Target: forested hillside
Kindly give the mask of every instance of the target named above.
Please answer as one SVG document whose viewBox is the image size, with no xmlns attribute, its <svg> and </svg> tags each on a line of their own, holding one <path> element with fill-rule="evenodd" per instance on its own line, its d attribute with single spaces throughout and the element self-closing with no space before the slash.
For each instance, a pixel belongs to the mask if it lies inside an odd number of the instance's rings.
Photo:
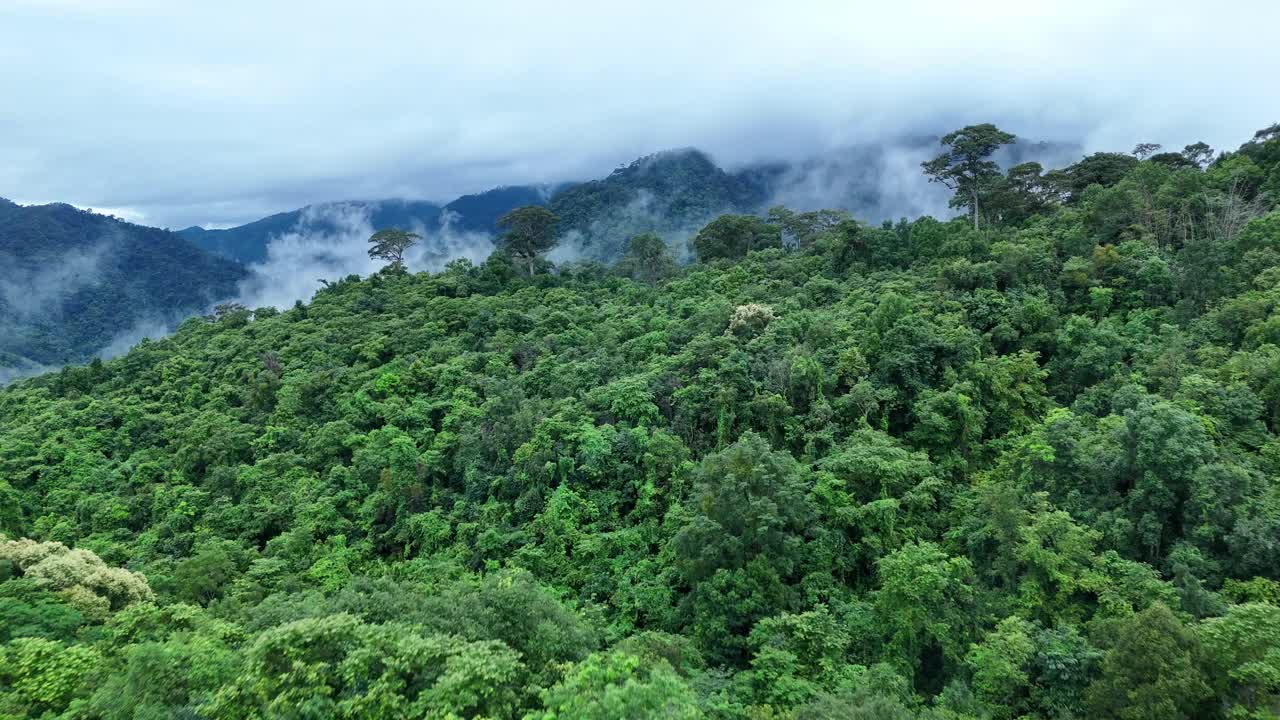
<svg viewBox="0 0 1280 720">
<path fill-rule="evenodd" d="M 720 217 L 692 237 L 694 262 L 679 268 L 652 235 L 629 238 L 620 264 L 512 262 L 513 239 L 480 266 L 458 260 L 439 274 L 386 272 L 331 283 L 308 304 L 285 311 L 227 308 L 113 360 L 21 382 L 0 392 L 0 582 L 0 718 L 680 718 L 761 719 L 1274 718 L 1280 711 L 1280 138 L 1274 125 L 1234 152 L 1215 155 L 1207 148 L 1094 155 L 1057 173 L 1024 163 L 1002 172 L 989 159 L 1007 136 L 989 125 L 948 134 L 924 171 L 951 190 L 964 217 L 868 226 L 837 211 Z M 731 196 L 716 190 L 687 201 L 710 209 Z"/>
<path fill-rule="evenodd" d="M 246 274 L 239 264 L 208 254 L 175 234 L 60 204 L 24 207 L 0 198 L 0 383 L 4 382 L 6 371 L 83 361 L 140 322 L 160 323 L 204 310 L 211 302 L 234 295 L 237 282 Z"/>
<path fill-rule="evenodd" d="M 706 154 L 694 149 L 665 151 L 644 157 L 616 170 L 605 178 L 572 186 L 554 196 L 549 206 L 561 219 L 560 231 L 566 244 L 582 256 L 604 261 L 614 261 L 621 257 L 628 238 L 636 234 L 653 232 L 663 236 L 690 235 L 709 219 L 721 213 L 753 211 L 769 199 L 763 182 L 749 182 L 718 167 Z"/>
</svg>

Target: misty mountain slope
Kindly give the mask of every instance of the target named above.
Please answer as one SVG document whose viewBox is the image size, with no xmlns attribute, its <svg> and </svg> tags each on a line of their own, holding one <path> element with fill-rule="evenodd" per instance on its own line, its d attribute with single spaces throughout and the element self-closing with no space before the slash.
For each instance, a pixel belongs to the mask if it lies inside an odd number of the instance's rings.
<svg viewBox="0 0 1280 720">
<path fill-rule="evenodd" d="M 194 226 L 177 232 L 206 250 L 250 265 L 268 261 L 268 247 L 273 240 L 288 234 L 323 235 L 341 234 L 346 228 L 344 222 L 333 219 L 333 208 L 341 209 L 342 214 L 355 210 L 367 216 L 371 227 L 375 229 L 394 227 L 412 230 L 427 237 L 444 228 L 454 232 L 492 234 L 496 232 L 496 220 L 511 209 L 525 205 L 544 205 L 555 191 L 569 185 L 523 185 L 503 186 L 479 193 L 462 196 L 443 206 L 431 202 L 394 199 L 371 201 L 351 201 L 322 203 L 274 215 L 233 228 L 212 230 Z"/>
<path fill-rule="evenodd" d="M 939 137 L 914 136 L 881 143 L 862 144 L 839 148 L 793 162 L 774 162 L 750 165 L 733 171 L 739 182 L 752 188 L 756 197 L 766 198 L 766 205 L 783 205 L 794 210 L 844 209 L 866 222 L 877 224 L 884 221 L 928 215 L 944 219 L 954 213 L 948 206 L 950 191 L 939 185 L 929 183 L 920 170 L 921 164 L 940 153 Z M 993 159 L 1004 168 L 1031 161 L 1039 162 L 1046 168 L 1064 167 L 1078 160 L 1082 149 L 1078 143 L 1019 141 L 998 151 Z"/>
<path fill-rule="evenodd" d="M 439 205 L 430 202 L 402 200 L 381 200 L 368 202 L 324 203 L 270 216 L 244 225 L 226 229 L 210 230 L 198 227 L 190 227 L 177 232 L 206 250 L 246 264 L 260 263 L 266 260 L 268 255 L 267 247 L 272 239 L 285 233 L 294 232 L 331 234 L 341 230 L 340 224 L 328 221 L 328 213 L 316 212 L 330 206 L 359 207 L 367 210 L 374 227 L 399 227 L 410 229 L 417 227 L 434 227 L 439 224 L 443 210 Z"/>
<path fill-rule="evenodd" d="M 748 182 L 719 168 L 708 155 L 695 148 L 661 152 L 638 159 L 601 179 L 578 184 L 555 194 L 549 206 L 560 218 L 560 232 L 567 250 L 595 260 L 615 260 L 622 255 L 627 237 L 644 232 L 654 232 L 668 239 L 693 232 L 709 218 L 727 212 L 738 212 L 761 205 L 766 198 L 761 192 L 762 184 Z"/>
<path fill-rule="evenodd" d="M 572 183 L 562 183 L 557 185 L 525 185 L 503 186 L 480 193 L 462 196 L 444 206 L 445 210 L 454 215 L 451 221 L 455 229 L 470 232 L 497 233 L 496 222 L 498 218 L 516 207 L 532 205 L 545 205 L 555 193 L 565 188 L 572 187 Z"/>
<path fill-rule="evenodd" d="M 603 179 L 575 185 L 554 195 L 549 207 L 561 217 L 562 256 L 611 261 L 621 258 L 628 237 L 643 232 L 656 232 L 683 252 L 682 241 L 717 215 L 728 212 L 763 213 L 769 206 L 784 205 L 794 210 L 843 209 L 870 223 L 929 215 L 944 219 L 955 213 L 948 206 L 950 191 L 927 181 L 920 169 L 921 163 L 940 153 L 938 138 L 922 136 L 835 149 L 807 158 L 756 163 L 731 170 L 721 169 L 707 154 L 695 149 L 673 150 L 640 158 Z M 1034 160 L 1048 167 L 1062 167 L 1078 159 L 1080 148 L 1077 144 L 1021 141 L 1000 151 L 994 158 L 1003 168 Z"/>
<path fill-rule="evenodd" d="M 246 270 L 238 263 L 212 255 L 172 232 L 136 225 L 62 204 L 24 207 L 0 198 L 0 369 L 79 362 L 143 323 L 160 324 L 204 309 L 210 302 L 233 295 Z"/>
<path fill-rule="evenodd" d="M 244 225 L 225 229 L 206 229 L 195 225 L 175 232 L 200 247 L 215 254 L 247 264 L 261 261 L 266 255 L 266 246 L 265 239 L 286 231 L 295 226 L 300 216 L 301 210 L 279 213 Z"/>
<path fill-rule="evenodd" d="M 511 209 L 526 205 L 548 205 L 560 217 L 561 259 L 580 257 L 608 262 L 620 259 L 628 237 L 643 232 L 656 232 L 683 253 L 683 241 L 712 218 L 725 212 L 758 213 L 777 203 L 797 210 L 844 209 L 871 223 L 927 215 L 946 217 L 954 213 L 947 207 L 948 190 L 928 183 L 920 172 L 920 163 L 939 153 L 938 137 L 922 136 L 836 149 L 806 158 L 755 163 L 726 171 L 704 152 L 690 148 L 665 151 L 639 158 L 600 179 L 555 185 L 510 185 L 460 197 L 443 206 L 424 201 L 392 200 L 320 203 L 227 229 L 186 228 L 178 233 L 211 252 L 251 265 L 271 262 L 270 244 L 276 240 L 322 239 L 331 256 L 333 237 L 356 243 L 339 254 L 359 255 L 365 237 L 355 237 L 349 219 L 353 211 L 368 220 L 360 226 L 371 231 L 396 226 L 424 235 L 423 250 L 433 261 L 446 258 L 460 246 L 472 251 L 476 242 L 456 243 L 456 234 L 496 236 L 496 220 Z M 1078 144 L 1019 142 L 1001 151 L 995 159 L 1004 167 L 1035 159 L 1048 167 L 1062 167 L 1078 158 Z"/>
</svg>

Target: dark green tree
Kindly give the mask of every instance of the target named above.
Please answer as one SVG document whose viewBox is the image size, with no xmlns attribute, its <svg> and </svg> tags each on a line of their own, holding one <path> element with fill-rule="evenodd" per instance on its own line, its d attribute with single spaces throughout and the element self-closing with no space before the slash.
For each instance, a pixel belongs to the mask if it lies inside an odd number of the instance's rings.
<svg viewBox="0 0 1280 720">
<path fill-rule="evenodd" d="M 1160 150 L 1162 146 L 1157 143 L 1138 143 L 1130 153 L 1139 160 L 1145 160 Z"/>
<path fill-rule="evenodd" d="M 533 274 L 536 261 L 539 255 L 554 247 L 556 240 L 555 232 L 559 219 L 554 213 L 542 206 L 523 206 L 512 210 L 496 220 L 496 226 L 504 231 L 498 243 L 511 254 L 513 259 L 524 264 L 529 275 Z"/>
<path fill-rule="evenodd" d="M 663 239 L 654 233 L 642 233 L 629 239 L 624 257 L 620 264 L 620 269 L 635 279 L 643 282 L 652 283 L 672 273 L 676 266 L 669 247 Z"/>
<path fill-rule="evenodd" d="M 781 233 L 780 229 L 761 218 L 748 215 L 723 215 L 705 226 L 691 241 L 691 245 L 698 259 L 702 261 L 717 259 L 740 259 L 755 250 L 781 247 Z"/>
<path fill-rule="evenodd" d="M 783 206 L 776 206 L 769 209 L 767 217 L 770 223 L 782 228 L 784 244 L 788 244 L 792 247 L 803 249 L 811 245 L 818 239 L 845 223 L 852 222 L 854 218 L 846 211 L 828 209 L 804 212 L 795 212 Z"/>
<path fill-rule="evenodd" d="M 1099 677 L 1088 688 L 1086 698 L 1091 717 L 1124 720 L 1180 720 L 1203 716 L 1199 706 L 1211 693 L 1199 666 L 1199 646 L 1196 639 L 1166 606 L 1157 604 L 1133 616 L 1110 623 L 1101 635 L 1107 642 Z"/>
<path fill-rule="evenodd" d="M 1182 152 L 1187 161 L 1197 168 L 1202 168 L 1208 165 L 1212 160 L 1214 156 L 1214 151 L 1207 143 L 1201 142 L 1197 142 L 1185 146 Z"/>
<path fill-rule="evenodd" d="M 941 144 L 948 148 L 943 154 L 922 164 L 925 174 L 930 178 L 930 182 L 938 182 L 955 192 L 950 205 L 956 208 L 968 208 L 972 216 L 975 230 L 979 227 L 981 201 L 991 182 L 999 176 L 999 166 L 989 158 L 999 147 L 1015 142 L 1016 136 L 999 130 L 995 125 L 988 123 L 968 126 L 945 135 L 941 140 Z"/>
<path fill-rule="evenodd" d="M 1002 223 L 1016 224 L 1046 212 L 1052 205 L 1054 200 L 1052 187 L 1043 174 L 1043 168 L 1038 162 L 1026 162 L 1010 168 L 1004 177 L 992 180 L 986 201 L 986 217 Z"/>
<path fill-rule="evenodd" d="M 1126 176 L 1140 161 L 1131 154 L 1112 152 L 1100 152 L 1087 156 L 1069 167 L 1046 174 L 1046 179 L 1053 187 L 1060 198 L 1067 202 L 1074 202 L 1080 199 L 1086 189 L 1092 185 L 1113 186 Z"/>
<path fill-rule="evenodd" d="M 786 591 L 784 582 L 792 578 L 801 565 L 805 540 L 813 515 L 800 467 L 789 454 L 773 451 L 762 437 L 748 432 L 735 444 L 705 459 L 699 468 L 689 521 L 681 526 L 672 542 L 679 573 L 690 590 L 684 605 L 694 627 L 695 637 L 719 660 L 741 662 L 746 646 L 746 635 L 756 620 L 784 609 Z"/>
<path fill-rule="evenodd" d="M 418 234 L 394 228 L 376 231 L 369 239 L 370 247 L 368 251 L 369 258 L 389 261 L 393 269 L 404 269 L 404 253 L 422 237 Z"/>
</svg>

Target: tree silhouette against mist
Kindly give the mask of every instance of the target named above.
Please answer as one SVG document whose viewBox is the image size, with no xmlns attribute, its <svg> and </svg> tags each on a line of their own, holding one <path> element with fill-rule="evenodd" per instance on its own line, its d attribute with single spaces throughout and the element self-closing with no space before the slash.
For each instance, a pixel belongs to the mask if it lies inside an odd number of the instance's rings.
<svg viewBox="0 0 1280 720">
<path fill-rule="evenodd" d="M 404 269 L 403 257 L 405 252 L 421 238 L 419 234 L 393 228 L 376 231 L 369 239 L 370 247 L 368 251 L 369 258 L 386 260 L 390 262 L 392 267 L 399 269 Z"/>
<path fill-rule="evenodd" d="M 979 227 L 980 195 L 989 183 L 1000 176 L 998 164 L 988 158 L 1000 147 L 1015 141 L 1015 135 L 1001 131 L 994 124 L 986 123 L 966 127 L 952 132 L 942 138 L 941 143 L 949 149 L 941 155 L 921 164 L 931 182 L 938 182 L 956 192 L 950 203 L 952 208 L 970 208 L 975 230 Z"/>
</svg>

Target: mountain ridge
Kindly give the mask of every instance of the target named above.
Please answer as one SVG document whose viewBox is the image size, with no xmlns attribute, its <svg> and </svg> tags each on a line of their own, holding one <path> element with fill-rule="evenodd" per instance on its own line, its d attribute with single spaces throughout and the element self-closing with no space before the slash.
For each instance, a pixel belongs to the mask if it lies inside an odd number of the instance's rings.
<svg viewBox="0 0 1280 720">
<path fill-rule="evenodd" d="M 724 212 L 759 214 L 775 203 L 801 210 L 845 209 L 870 222 L 948 212 L 946 191 L 921 179 L 917 164 L 937 152 L 937 136 L 914 136 L 893 141 L 843 147 L 792 160 L 764 160 L 732 166 L 718 164 L 710 153 L 694 147 L 671 148 L 641 156 L 596 179 L 552 184 L 511 184 L 459 197 L 442 205 L 434 202 L 397 199 L 316 203 L 227 229 L 186 228 L 176 231 L 205 249 L 250 265 L 264 261 L 272 238 L 291 232 L 333 232 L 333 224 L 304 222 L 307 211 L 340 206 L 366 210 L 372 227 L 457 231 L 495 235 L 497 217 L 521 205 L 548 205 L 560 218 L 561 254 L 608 262 L 620 258 L 626 238 L 641 232 L 654 232 L 677 246 L 707 221 Z M 1004 167 L 1034 159 L 1059 167 L 1079 158 L 1079 144 L 1021 141 L 999 152 L 996 159 Z"/>
<path fill-rule="evenodd" d="M 0 360 L 0 367 L 52 365 L 87 360 L 89 355 L 144 320 L 171 319 L 202 310 L 210 303 L 234 294 L 237 283 L 248 274 L 241 264 L 212 254 L 174 233 L 75 208 L 65 203 L 26 206 L 0 198 Z"/>
</svg>

